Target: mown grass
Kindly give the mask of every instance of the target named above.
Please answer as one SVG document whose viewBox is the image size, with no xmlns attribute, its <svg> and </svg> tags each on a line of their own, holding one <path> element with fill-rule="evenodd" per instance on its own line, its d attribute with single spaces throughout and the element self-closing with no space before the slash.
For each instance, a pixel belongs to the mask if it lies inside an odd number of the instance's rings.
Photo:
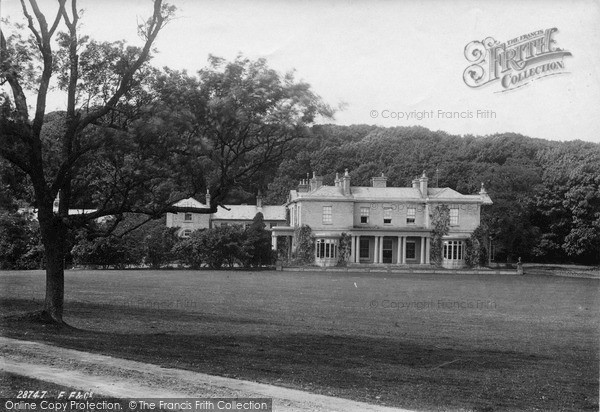
<svg viewBox="0 0 600 412">
<path fill-rule="evenodd" d="M 317 272 L 115 271 L 68 271 L 66 277 L 65 321 L 79 329 L 58 332 L 32 324 L 3 320 L 3 335 L 17 338 L 44 341 L 71 348 L 90 351 L 172 367 L 263 382 L 374 403 L 420 410 L 598 410 L 598 323 L 599 317 L 598 280 L 542 276 L 402 275 Z M 0 274 L 1 306 L 4 313 L 13 314 L 38 308 L 43 298 L 44 278 L 42 272 L 5 272 Z"/>
</svg>

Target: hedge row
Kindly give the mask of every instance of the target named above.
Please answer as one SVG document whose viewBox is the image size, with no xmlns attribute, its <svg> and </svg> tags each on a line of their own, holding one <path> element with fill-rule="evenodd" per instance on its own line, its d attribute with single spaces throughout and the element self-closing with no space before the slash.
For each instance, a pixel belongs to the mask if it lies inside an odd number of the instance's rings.
<svg viewBox="0 0 600 412">
<path fill-rule="evenodd" d="M 149 267 L 156 268 L 171 266 L 198 268 L 202 267 L 219 268 L 226 266 L 256 267 L 274 264 L 275 255 L 271 248 L 271 233 L 265 229 L 262 214 L 258 213 L 249 227 L 238 225 L 224 226 L 194 231 L 187 239 L 176 236 L 177 228 L 167 228 L 162 220 L 149 223 L 133 231 L 117 233 L 102 237 L 92 236 L 91 233 L 101 232 L 104 226 L 108 226 L 110 222 L 95 227 L 96 230 L 88 230 L 72 235 L 69 264 L 86 267 L 99 268 Z M 43 268 L 43 250 L 36 221 L 27 216 L 2 212 L 0 216 L 0 269 L 36 269 Z M 127 224 L 136 225 L 133 220 Z"/>
</svg>

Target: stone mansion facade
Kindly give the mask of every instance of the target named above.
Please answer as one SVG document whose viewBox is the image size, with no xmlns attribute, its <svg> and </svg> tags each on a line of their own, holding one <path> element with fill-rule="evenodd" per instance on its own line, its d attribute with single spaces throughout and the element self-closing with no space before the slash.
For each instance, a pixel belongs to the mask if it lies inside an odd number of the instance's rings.
<svg viewBox="0 0 600 412">
<path fill-rule="evenodd" d="M 343 176 L 336 175 L 334 186 L 323 185 L 322 178 L 314 175 L 311 180 L 302 180 L 297 189 L 291 191 L 286 205 L 289 215 L 289 225 L 272 227 L 273 249 L 277 248 L 278 237 L 287 237 L 294 251 L 293 237 L 295 229 L 303 225 L 309 225 L 315 238 L 315 263 L 320 266 L 335 266 L 339 258 L 339 242 L 343 233 L 351 237 L 350 264 L 426 265 L 430 263 L 430 245 L 431 229 L 430 214 L 437 205 L 444 204 L 450 208 L 450 233 L 443 238 L 443 266 L 447 268 L 459 268 L 464 266 L 465 241 L 479 225 L 481 207 L 493 203 L 482 184 L 480 192 L 474 195 L 464 195 L 450 188 L 429 188 L 426 174 L 412 181 L 412 187 L 387 187 L 387 177 L 372 177 L 370 187 L 351 186 L 349 173 L 347 169 Z"/>
</svg>

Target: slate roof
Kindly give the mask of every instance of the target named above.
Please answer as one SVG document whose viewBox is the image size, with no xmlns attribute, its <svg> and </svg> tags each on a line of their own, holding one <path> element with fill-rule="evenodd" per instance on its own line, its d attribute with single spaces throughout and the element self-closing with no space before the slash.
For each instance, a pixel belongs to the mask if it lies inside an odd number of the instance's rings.
<svg viewBox="0 0 600 412">
<path fill-rule="evenodd" d="M 403 201 L 409 200 L 420 201 L 424 200 L 419 189 L 411 187 L 363 187 L 351 186 L 351 196 L 344 196 L 341 191 L 341 187 L 331 186 L 323 186 L 311 192 L 299 192 L 293 189 L 290 193 L 290 200 L 295 200 L 299 198 L 315 198 L 338 199 L 345 199 L 357 201 L 387 200 L 394 201 L 402 200 Z M 450 188 L 428 188 L 426 197 L 432 200 L 441 200 L 450 201 L 455 200 L 478 201 L 484 204 L 493 204 L 487 193 L 483 193 L 474 195 L 464 195 Z"/>
<path fill-rule="evenodd" d="M 189 197 L 191 198 L 183 199 L 174 204 L 174 206 L 185 207 L 208 208 L 207 207 L 207 205 L 203 204 L 204 203 L 197 201 L 196 199 Z"/>
<path fill-rule="evenodd" d="M 403 187 L 402 188 L 396 187 L 351 187 L 351 193 L 355 200 L 387 199 L 422 200 L 421 193 L 419 189 Z"/>
<path fill-rule="evenodd" d="M 227 205 L 225 206 L 231 210 L 227 210 L 221 207 L 218 208 L 217 212 L 212 215 L 212 220 L 252 220 L 258 212 L 262 212 L 264 220 L 273 220 L 286 221 L 286 211 L 285 206 L 266 205 L 259 208 L 255 205 Z"/>
<path fill-rule="evenodd" d="M 251 221 L 259 211 L 263 213 L 264 220 L 275 220 L 286 221 L 286 211 L 285 206 L 270 205 L 266 205 L 259 208 L 255 205 L 225 205 L 229 210 L 225 209 L 222 207 L 218 207 L 217 212 L 211 215 L 211 220 L 247 220 Z M 207 206 L 203 203 L 193 198 L 188 198 L 175 203 L 175 206 L 189 207 L 206 208 Z"/>
</svg>

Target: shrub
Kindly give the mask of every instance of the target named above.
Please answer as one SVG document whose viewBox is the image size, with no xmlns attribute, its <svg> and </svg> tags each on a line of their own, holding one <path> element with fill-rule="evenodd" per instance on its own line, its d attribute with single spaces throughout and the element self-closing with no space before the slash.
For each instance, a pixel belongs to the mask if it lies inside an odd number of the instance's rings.
<svg viewBox="0 0 600 412">
<path fill-rule="evenodd" d="M 202 232 L 203 236 L 203 242 L 202 251 L 204 255 L 204 259 L 211 268 L 220 268 L 225 264 L 232 268 L 237 260 L 246 258 L 242 255 L 241 242 L 242 244 L 243 228 L 239 225 L 232 225 L 230 226 L 219 226 Z"/>
<path fill-rule="evenodd" d="M 488 252 L 486 247 L 485 247 L 488 236 L 485 226 L 480 225 L 473 232 L 470 237 L 466 242 L 465 253 L 465 262 L 469 267 L 486 266 L 488 258 Z"/>
<path fill-rule="evenodd" d="M 350 260 L 351 248 L 352 236 L 346 233 L 342 233 L 339 242 L 339 253 L 338 266 L 346 266 L 349 260 Z"/>
<path fill-rule="evenodd" d="M 72 249 L 72 253 L 75 265 L 88 266 L 96 266 L 104 268 L 114 267 L 115 268 L 121 268 L 127 265 L 130 261 L 129 253 L 126 240 L 116 237 L 100 237 L 91 240 L 87 239 L 81 239 Z"/>
<path fill-rule="evenodd" d="M 303 225 L 295 229 L 294 235 L 296 246 L 296 260 L 298 264 L 310 264 L 314 262 L 315 256 L 315 239 L 312 233 L 312 229 L 307 225 Z"/>
<path fill-rule="evenodd" d="M 192 232 L 189 238 L 179 240 L 172 250 L 181 263 L 192 268 L 198 268 L 205 264 L 212 268 L 220 268 L 225 265 L 231 267 L 239 264 L 245 267 L 255 267 L 272 264 L 275 257 L 274 253 L 271 249 L 271 233 L 265 229 L 262 213 L 258 213 L 250 226 L 244 229 L 241 225 L 219 226 L 209 229 L 203 229 Z"/>
<path fill-rule="evenodd" d="M 169 228 L 162 225 L 159 226 L 155 225 L 147 230 L 146 234 L 143 241 L 144 245 L 144 262 L 154 268 L 158 268 L 173 262 L 175 258 L 173 253 L 173 249 L 178 240 L 176 234 L 177 228 Z"/>
<path fill-rule="evenodd" d="M 256 267 L 273 264 L 275 258 L 275 254 L 271 247 L 271 233 L 265 229 L 263 214 L 259 212 L 254 218 L 252 223 L 245 231 L 242 243 L 240 256 L 242 263 L 245 267 L 251 266 Z"/>
<path fill-rule="evenodd" d="M 206 257 L 206 253 L 204 251 L 204 236 L 203 232 L 209 229 L 200 229 L 191 233 L 189 238 L 182 238 L 174 245 L 173 252 L 174 256 L 180 263 L 193 269 L 199 269 L 205 261 Z"/>
<path fill-rule="evenodd" d="M 450 221 L 450 211 L 447 205 L 441 204 L 436 206 L 431 215 L 431 224 L 432 228 L 431 233 L 431 244 L 430 257 L 432 262 L 437 266 L 442 266 L 442 255 L 443 237 L 449 233 Z"/>
</svg>

